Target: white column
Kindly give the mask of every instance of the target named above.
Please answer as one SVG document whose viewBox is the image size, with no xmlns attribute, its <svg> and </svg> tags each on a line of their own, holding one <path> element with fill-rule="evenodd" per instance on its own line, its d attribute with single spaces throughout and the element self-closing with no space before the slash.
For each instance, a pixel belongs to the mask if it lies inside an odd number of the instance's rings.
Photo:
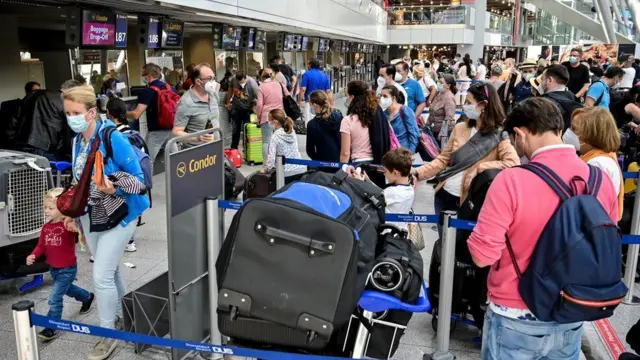
<svg viewBox="0 0 640 360">
<path fill-rule="evenodd" d="M 473 39 L 473 43 L 469 46 L 465 46 L 465 52 L 468 52 L 474 62 L 479 58 L 483 56 L 484 41 L 485 27 L 486 22 L 487 0 L 476 0 L 474 5 L 475 9 L 475 27 Z"/>
</svg>

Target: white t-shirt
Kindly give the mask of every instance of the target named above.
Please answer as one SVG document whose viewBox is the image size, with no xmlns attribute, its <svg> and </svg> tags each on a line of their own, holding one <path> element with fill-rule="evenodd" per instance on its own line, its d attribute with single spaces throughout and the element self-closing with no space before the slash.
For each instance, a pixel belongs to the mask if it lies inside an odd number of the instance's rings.
<svg viewBox="0 0 640 360">
<path fill-rule="evenodd" d="M 633 81 L 635 77 L 636 73 L 636 71 L 633 67 L 629 67 L 627 68 L 623 68 L 624 74 L 624 75 L 620 83 L 620 88 L 632 88 L 633 86 Z"/>
<path fill-rule="evenodd" d="M 612 181 L 617 194 L 619 194 L 621 190 L 621 174 L 619 166 L 616 161 L 608 157 L 604 156 L 600 156 L 595 158 L 588 161 L 587 164 L 600 168 L 604 172 L 609 176 Z"/>
<path fill-rule="evenodd" d="M 427 100 L 430 94 L 430 90 L 429 90 L 432 86 L 436 86 L 436 84 L 434 80 L 429 75 L 425 75 L 422 79 L 419 80 L 419 83 L 422 88 L 425 98 Z"/>
<path fill-rule="evenodd" d="M 486 80 L 487 70 L 486 66 L 484 65 L 479 65 L 477 69 L 477 79 L 481 81 L 482 81 Z"/>
<path fill-rule="evenodd" d="M 450 177 L 446 180 L 443 189 L 452 195 L 459 197 L 461 196 L 462 184 L 463 179 L 465 171 L 461 171 L 458 173 Z M 471 130 L 470 138 L 474 136 L 477 132 L 477 130 L 474 126 Z"/>
<path fill-rule="evenodd" d="M 413 185 L 408 184 L 406 185 L 390 185 L 383 190 L 383 194 L 385 198 L 386 205 L 385 209 L 386 213 L 403 214 L 409 214 L 412 208 L 415 196 Z M 408 223 L 389 222 L 402 230 L 408 230 Z"/>
</svg>

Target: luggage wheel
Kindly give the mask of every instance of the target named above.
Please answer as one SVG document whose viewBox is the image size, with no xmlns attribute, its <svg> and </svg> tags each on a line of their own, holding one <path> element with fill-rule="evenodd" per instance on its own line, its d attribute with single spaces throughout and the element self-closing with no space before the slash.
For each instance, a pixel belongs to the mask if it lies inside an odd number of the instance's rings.
<svg viewBox="0 0 640 360">
<path fill-rule="evenodd" d="M 432 322 L 431 322 L 433 330 L 437 333 L 438 323 L 438 317 L 437 313 L 433 312 L 432 315 Z M 456 329 L 458 321 L 452 317 L 451 321 L 450 332 L 452 332 Z"/>
</svg>

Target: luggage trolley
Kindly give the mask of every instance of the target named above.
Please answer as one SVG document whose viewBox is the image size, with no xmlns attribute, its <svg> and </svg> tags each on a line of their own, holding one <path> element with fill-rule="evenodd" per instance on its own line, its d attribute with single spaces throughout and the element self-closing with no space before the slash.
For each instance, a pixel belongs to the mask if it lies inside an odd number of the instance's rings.
<svg viewBox="0 0 640 360">
<path fill-rule="evenodd" d="M 383 292 L 374 290 L 366 290 L 361 297 L 358 304 L 362 311 L 362 318 L 368 320 L 370 324 L 366 325 L 360 322 L 358 328 L 352 355 L 353 359 L 360 359 L 364 358 L 367 351 L 371 335 L 368 329 L 369 326 L 376 324 L 389 327 L 394 328 L 394 333 L 387 359 L 390 359 L 392 351 L 400 337 L 395 338 L 399 330 L 405 331 L 407 326 L 392 323 L 384 321 L 384 314 L 391 310 L 399 310 L 413 313 L 428 312 L 431 310 L 431 305 L 428 299 L 428 290 L 423 280 L 420 296 L 419 296 L 416 304 L 403 303 L 400 299 Z M 358 317 L 353 315 L 348 326 L 347 333 L 350 333 L 351 326 L 360 321 Z M 374 314 L 381 314 L 378 319 L 374 318 Z M 343 351 L 347 350 L 343 347 Z"/>
</svg>

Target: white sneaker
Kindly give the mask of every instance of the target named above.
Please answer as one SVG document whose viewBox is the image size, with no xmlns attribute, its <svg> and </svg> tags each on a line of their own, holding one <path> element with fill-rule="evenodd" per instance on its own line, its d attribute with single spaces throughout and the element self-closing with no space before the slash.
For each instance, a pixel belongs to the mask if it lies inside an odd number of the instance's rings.
<svg viewBox="0 0 640 360">
<path fill-rule="evenodd" d="M 137 250 L 135 243 L 131 243 L 130 245 L 129 243 L 125 249 L 126 252 L 136 252 Z"/>
</svg>

